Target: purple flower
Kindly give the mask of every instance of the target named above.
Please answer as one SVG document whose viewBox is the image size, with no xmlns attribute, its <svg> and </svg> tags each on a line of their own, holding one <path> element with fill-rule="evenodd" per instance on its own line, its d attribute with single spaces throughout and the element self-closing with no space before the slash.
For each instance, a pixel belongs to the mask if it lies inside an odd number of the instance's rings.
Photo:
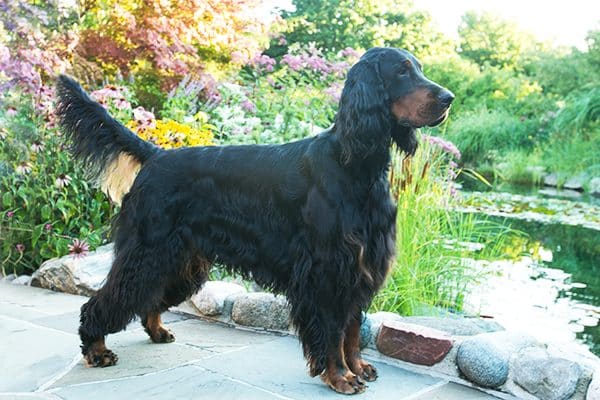
<svg viewBox="0 0 600 400">
<path fill-rule="evenodd" d="M 285 36 L 282 35 L 279 37 L 278 44 L 282 46 L 287 44 L 287 40 L 286 40 Z"/>
<path fill-rule="evenodd" d="M 73 239 L 72 244 L 68 246 L 69 250 L 69 254 L 73 256 L 73 258 L 82 258 L 86 256 L 89 252 L 89 246 L 85 241 L 81 241 L 77 239 Z"/>
<path fill-rule="evenodd" d="M 47 231 L 48 231 L 52 230 L 52 226 L 53 228 L 52 224 L 48 223 L 44 225 L 44 229 Z"/>
<path fill-rule="evenodd" d="M 347 47 L 341 51 L 341 56 L 344 57 L 350 58 L 354 58 L 358 59 L 360 57 L 360 53 L 354 49 L 350 47 Z"/>
<path fill-rule="evenodd" d="M 324 90 L 324 93 L 328 95 L 331 99 L 333 102 L 338 103 L 340 99 L 343 87 L 343 85 L 342 84 L 338 82 L 334 82 L 333 84 Z"/>
<path fill-rule="evenodd" d="M 282 57 L 281 64 L 289 65 L 287 66 L 294 71 L 298 71 L 302 69 L 303 67 L 303 61 L 302 57 L 289 54 L 286 54 Z"/>
<path fill-rule="evenodd" d="M 9 219 L 13 217 L 15 213 L 13 212 L 15 211 L 8 211 L 6 214 L 7 218 L 9 218 Z"/>
<path fill-rule="evenodd" d="M 25 251 L 25 247 L 24 244 L 20 243 L 15 245 L 16 250 L 20 253 L 23 253 Z"/>
<path fill-rule="evenodd" d="M 17 113 L 17 111 L 15 107 L 11 106 L 9 106 L 6 112 L 7 116 L 11 117 L 16 115 Z"/>
<path fill-rule="evenodd" d="M 249 99 L 245 99 L 241 104 L 242 109 L 243 109 L 247 112 L 252 113 L 256 113 L 257 109 L 254 103 L 252 103 Z"/>
<path fill-rule="evenodd" d="M 252 60 L 250 60 L 249 64 L 255 67 L 259 71 L 263 71 L 272 72 L 276 64 L 276 60 L 264 54 L 260 54 L 255 56 Z"/>
<path fill-rule="evenodd" d="M 431 144 L 431 145 L 439 147 L 445 152 L 453 156 L 457 159 L 461 159 L 461 154 L 458 148 L 451 142 L 447 140 L 443 139 L 439 137 L 428 135 L 423 135 L 423 139 Z"/>
</svg>

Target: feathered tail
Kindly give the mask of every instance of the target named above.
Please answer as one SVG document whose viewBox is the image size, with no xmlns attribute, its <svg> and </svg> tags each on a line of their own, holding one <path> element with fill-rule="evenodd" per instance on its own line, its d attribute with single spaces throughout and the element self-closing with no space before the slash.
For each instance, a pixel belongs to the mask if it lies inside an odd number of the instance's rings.
<svg viewBox="0 0 600 400">
<path fill-rule="evenodd" d="M 75 157 L 84 164 L 91 177 L 98 180 L 103 191 L 108 194 L 113 201 L 119 204 L 124 196 L 130 189 L 137 174 L 144 163 L 161 149 L 141 139 L 133 132 L 111 117 L 104 107 L 91 99 L 76 81 L 64 75 L 59 75 L 57 82 L 57 104 L 56 111 L 61 129 L 72 142 L 71 150 Z"/>
</svg>

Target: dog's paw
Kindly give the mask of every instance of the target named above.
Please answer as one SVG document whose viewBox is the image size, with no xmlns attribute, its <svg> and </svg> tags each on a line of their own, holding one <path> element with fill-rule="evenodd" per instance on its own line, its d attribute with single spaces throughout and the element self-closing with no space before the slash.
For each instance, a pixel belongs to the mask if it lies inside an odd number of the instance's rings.
<svg viewBox="0 0 600 400">
<path fill-rule="evenodd" d="M 107 367 L 115 365 L 118 361 L 118 357 L 115 353 L 108 349 L 105 349 L 96 353 L 90 352 L 85 355 L 85 360 L 86 364 L 90 367 Z"/>
<path fill-rule="evenodd" d="M 152 342 L 157 343 L 170 343 L 175 341 L 175 337 L 173 333 L 168 329 L 161 326 L 153 332 L 148 332 Z"/>
<path fill-rule="evenodd" d="M 352 373 L 349 370 L 346 374 L 342 375 L 337 375 L 330 379 L 323 377 L 323 379 L 328 386 L 335 391 L 342 394 L 357 394 L 361 393 L 365 391 L 367 387 L 364 382 L 359 376 Z"/>
</svg>

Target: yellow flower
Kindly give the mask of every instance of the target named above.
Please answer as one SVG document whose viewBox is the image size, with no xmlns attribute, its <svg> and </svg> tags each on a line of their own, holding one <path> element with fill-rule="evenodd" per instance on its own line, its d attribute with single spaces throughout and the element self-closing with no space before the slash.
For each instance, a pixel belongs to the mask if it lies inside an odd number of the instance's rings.
<svg viewBox="0 0 600 400">
<path fill-rule="evenodd" d="M 132 120 L 127 123 L 127 127 L 135 131 L 140 138 L 153 143 L 163 148 L 168 149 L 192 146 L 209 146 L 214 144 L 213 141 L 212 126 L 206 123 L 208 116 L 202 115 L 202 118 L 197 118 L 200 123 L 198 128 L 176 122 L 172 120 L 156 120 L 155 128 L 138 128 L 136 121 Z"/>
</svg>

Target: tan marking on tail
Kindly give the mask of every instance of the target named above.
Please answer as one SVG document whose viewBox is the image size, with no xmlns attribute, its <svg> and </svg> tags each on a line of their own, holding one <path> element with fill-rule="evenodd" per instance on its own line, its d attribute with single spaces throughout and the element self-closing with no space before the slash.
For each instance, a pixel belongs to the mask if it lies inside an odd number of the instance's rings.
<svg viewBox="0 0 600 400">
<path fill-rule="evenodd" d="M 123 197 L 128 193 L 142 165 L 141 163 L 129 154 L 122 153 L 108 166 L 101 179 L 101 190 L 108 195 L 113 202 L 120 205 Z"/>
</svg>

